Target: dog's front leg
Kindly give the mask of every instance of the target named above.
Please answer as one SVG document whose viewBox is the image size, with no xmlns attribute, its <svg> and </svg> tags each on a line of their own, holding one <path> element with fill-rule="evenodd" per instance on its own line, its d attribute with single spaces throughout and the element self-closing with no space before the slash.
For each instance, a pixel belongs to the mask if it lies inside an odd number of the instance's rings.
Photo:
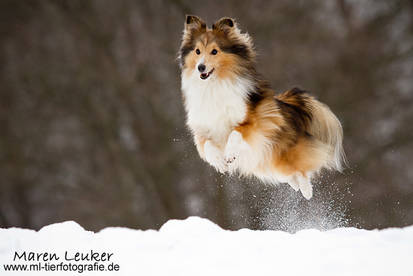
<svg viewBox="0 0 413 276">
<path fill-rule="evenodd" d="M 230 172 L 236 171 L 234 170 L 238 169 L 247 168 L 249 163 L 248 158 L 249 154 L 248 153 L 251 149 L 247 142 L 243 139 L 243 135 L 238 130 L 233 130 L 230 134 L 227 141 L 224 154 L 224 158 Z"/>
<path fill-rule="evenodd" d="M 223 153 L 221 149 L 214 145 L 212 141 L 208 140 L 207 139 L 204 145 L 204 152 L 205 160 L 214 167 L 221 173 L 225 173 L 228 169 L 227 163 L 225 162 Z"/>
</svg>

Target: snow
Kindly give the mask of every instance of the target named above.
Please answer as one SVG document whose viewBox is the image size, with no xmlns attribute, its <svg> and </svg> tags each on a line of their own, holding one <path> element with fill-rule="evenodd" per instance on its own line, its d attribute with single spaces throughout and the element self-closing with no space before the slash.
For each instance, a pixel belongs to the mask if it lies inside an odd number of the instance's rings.
<svg viewBox="0 0 413 276">
<path fill-rule="evenodd" d="M 70 221 L 48 225 L 37 232 L 32 230 L 14 228 L 0 229 L 0 275 L 176 275 L 313 275 L 413 275 L 413 226 L 371 231 L 353 228 L 338 228 L 326 231 L 321 231 L 312 229 L 302 230 L 294 234 L 280 231 L 256 231 L 245 229 L 234 231 L 224 230 L 209 220 L 197 217 L 190 217 L 185 220 L 171 220 L 164 224 L 159 231 L 151 230 L 144 231 L 115 227 L 106 228 L 96 233 L 85 230 L 75 222 Z M 89 271 L 27 272 L 4 272 L 4 264 L 36 264 L 40 261 L 13 260 L 16 252 L 54 253 L 61 258 L 48 263 L 59 263 L 92 264 L 96 261 L 77 261 L 65 260 L 65 251 L 71 259 L 78 252 L 86 254 L 91 251 L 102 253 L 113 254 L 109 261 L 101 261 L 96 263 L 105 265 L 106 270 L 111 263 L 120 265 L 119 271 Z"/>
</svg>

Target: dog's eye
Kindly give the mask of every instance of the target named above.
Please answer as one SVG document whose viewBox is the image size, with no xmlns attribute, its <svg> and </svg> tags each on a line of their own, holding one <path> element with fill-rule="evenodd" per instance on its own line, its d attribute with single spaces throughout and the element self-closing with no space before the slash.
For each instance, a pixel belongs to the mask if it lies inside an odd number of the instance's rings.
<svg viewBox="0 0 413 276">
<path fill-rule="evenodd" d="M 198 49 L 196 49 L 196 54 L 199 55 L 200 54 L 200 50 Z"/>
<path fill-rule="evenodd" d="M 215 55 L 219 52 L 215 49 L 213 49 L 211 52 L 212 55 Z"/>
</svg>

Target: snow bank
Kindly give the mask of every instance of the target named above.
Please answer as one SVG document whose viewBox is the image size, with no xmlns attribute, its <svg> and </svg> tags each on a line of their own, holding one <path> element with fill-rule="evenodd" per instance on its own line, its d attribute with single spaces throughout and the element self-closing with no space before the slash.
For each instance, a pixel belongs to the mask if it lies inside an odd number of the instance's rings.
<svg viewBox="0 0 413 276">
<path fill-rule="evenodd" d="M 122 228 L 107 228 L 97 233 L 87 231 L 74 222 L 64 222 L 47 226 L 38 231 L 13 228 L 0 230 L 0 275 L 172 275 L 318 275 L 413 275 L 413 226 L 400 229 L 390 229 L 369 231 L 352 228 L 339 228 L 323 232 L 316 230 L 303 230 L 294 234 L 278 231 L 255 231 L 244 229 L 237 231 L 226 231 L 206 219 L 191 217 L 185 220 L 170 220 L 158 231 L 151 230 L 145 231 Z M 5 272 L 5 265 L 20 265 L 27 265 L 24 272 Z M 55 265 L 57 271 L 60 263 L 60 271 L 46 272 L 47 266 Z M 77 261 L 75 257 L 77 252 L 85 258 L 92 258 L 91 260 Z M 38 264 L 43 267 L 41 271 L 33 272 Z M 99 264 L 104 271 L 95 271 Z M 79 267 L 83 265 L 84 272 L 80 273 Z M 114 270 L 115 265 L 119 265 L 119 271 Z M 26 269 L 32 264 L 31 272 Z M 53 253 L 56 258 L 49 260 Z M 70 271 L 62 271 L 65 266 Z M 31 256 L 37 260 L 28 260 Z M 40 260 L 36 259 L 40 253 Z"/>
</svg>

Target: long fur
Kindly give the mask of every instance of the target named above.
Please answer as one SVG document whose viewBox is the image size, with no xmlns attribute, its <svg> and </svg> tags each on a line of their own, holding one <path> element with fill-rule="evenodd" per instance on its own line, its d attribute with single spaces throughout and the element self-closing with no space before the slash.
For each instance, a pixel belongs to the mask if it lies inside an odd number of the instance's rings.
<svg viewBox="0 0 413 276">
<path fill-rule="evenodd" d="M 268 83 L 262 80 L 256 71 L 255 53 L 252 41 L 249 35 L 240 31 L 236 22 L 230 18 L 223 18 L 214 23 L 210 30 L 203 20 L 195 16 L 187 16 L 179 55 L 179 60 L 182 71 L 182 88 L 185 107 L 187 114 L 187 124 L 193 135 L 196 146 L 201 157 L 221 172 L 238 172 L 244 175 L 253 175 L 266 182 L 273 183 L 286 182 L 296 190 L 300 190 L 307 199 L 312 197 L 311 177 L 324 168 L 342 171 L 345 156 L 342 145 L 343 133 L 340 122 L 328 107 L 303 90 L 295 88 L 278 95 L 269 87 Z M 202 65 L 206 69 L 200 72 Z"/>
</svg>

